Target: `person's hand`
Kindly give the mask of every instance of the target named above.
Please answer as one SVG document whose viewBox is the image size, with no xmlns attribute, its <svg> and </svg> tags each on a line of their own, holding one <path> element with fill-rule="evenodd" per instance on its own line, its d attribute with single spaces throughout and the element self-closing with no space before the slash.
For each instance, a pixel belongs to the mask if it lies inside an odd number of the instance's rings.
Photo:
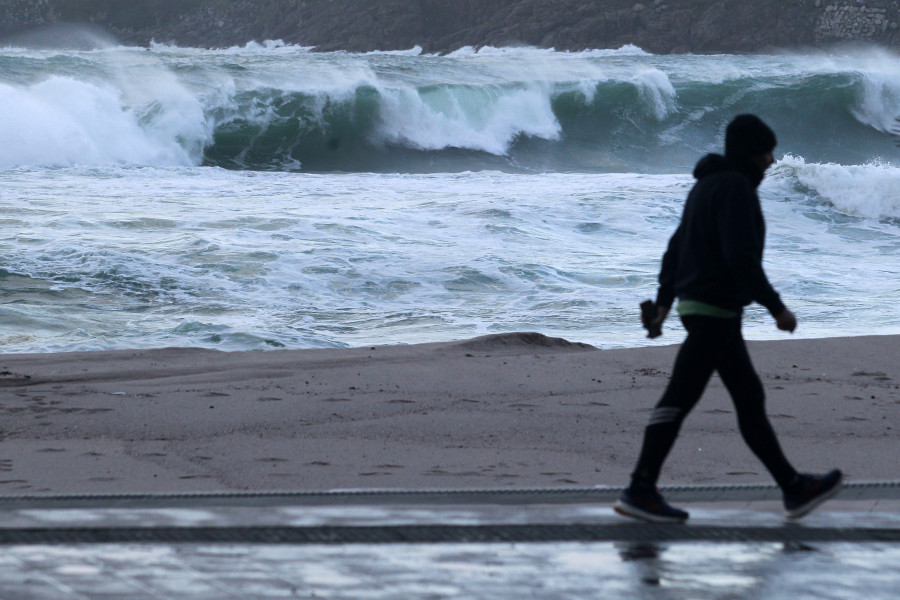
<svg viewBox="0 0 900 600">
<path fill-rule="evenodd" d="M 651 319 L 642 312 L 641 320 L 643 325 L 648 331 L 648 337 L 652 339 L 662 335 L 661 327 L 671 307 L 660 306 L 657 304 L 655 316 Z"/>
<path fill-rule="evenodd" d="M 795 329 L 797 325 L 797 321 L 795 315 L 789 310 L 786 308 L 775 316 L 776 325 L 779 330 L 791 332 L 792 333 Z"/>
<path fill-rule="evenodd" d="M 670 310 L 670 307 L 657 305 L 657 317 L 653 320 L 652 324 L 657 327 L 661 328 Z"/>
</svg>

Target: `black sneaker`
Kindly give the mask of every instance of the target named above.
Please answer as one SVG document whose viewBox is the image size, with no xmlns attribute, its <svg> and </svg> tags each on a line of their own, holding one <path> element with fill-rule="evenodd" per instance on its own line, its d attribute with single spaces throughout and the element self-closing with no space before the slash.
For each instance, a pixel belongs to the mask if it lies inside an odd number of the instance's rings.
<svg viewBox="0 0 900 600">
<path fill-rule="evenodd" d="M 668 504 L 659 493 L 654 489 L 635 491 L 629 488 L 624 491 L 614 506 L 614 510 L 621 515 L 656 523 L 683 523 L 688 519 L 689 515 L 686 511 L 676 508 Z"/>
<path fill-rule="evenodd" d="M 835 469 L 823 475 L 798 475 L 799 480 L 793 487 L 793 491 L 784 493 L 784 504 L 788 519 L 796 519 L 804 516 L 821 504 L 835 495 L 840 491 L 842 484 L 842 474 L 840 470 Z"/>
</svg>

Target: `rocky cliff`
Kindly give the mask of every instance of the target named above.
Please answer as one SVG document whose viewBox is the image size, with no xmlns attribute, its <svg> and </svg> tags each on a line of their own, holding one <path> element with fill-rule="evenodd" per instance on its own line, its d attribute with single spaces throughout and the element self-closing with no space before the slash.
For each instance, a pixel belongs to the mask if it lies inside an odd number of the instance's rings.
<svg viewBox="0 0 900 600">
<path fill-rule="evenodd" d="M 405 49 L 418 45 L 428 52 L 445 52 L 464 46 L 528 45 L 568 50 L 617 47 L 630 43 L 655 53 L 680 53 L 755 52 L 782 48 L 819 47 L 848 42 L 864 42 L 891 48 L 900 47 L 900 0 L 612 0 L 189 0 L 0 0 L 0 38 L 26 43 L 30 34 L 40 36 L 40 29 L 59 24 L 85 24 L 109 34 L 121 43 L 146 45 L 152 40 L 185 46 L 220 47 L 272 39 L 329 50 L 359 51 Z M 63 42 L 64 36 L 53 34 L 46 41 Z"/>
</svg>

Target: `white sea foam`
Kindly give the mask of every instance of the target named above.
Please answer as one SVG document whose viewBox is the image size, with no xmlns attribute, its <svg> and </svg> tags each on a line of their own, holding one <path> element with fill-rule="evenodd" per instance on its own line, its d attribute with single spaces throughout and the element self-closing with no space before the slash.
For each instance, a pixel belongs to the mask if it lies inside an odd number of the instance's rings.
<svg viewBox="0 0 900 600">
<path fill-rule="evenodd" d="M 591 49 L 579 51 L 560 51 L 553 48 L 542 48 L 523 46 L 502 47 L 486 46 L 479 47 L 465 46 L 449 53 L 449 57 L 488 56 L 520 56 L 529 57 L 542 56 L 589 57 L 593 58 L 602 57 L 635 56 L 651 56 L 651 54 L 632 44 L 626 44 L 617 49 Z"/>
<path fill-rule="evenodd" d="M 848 74 L 859 80 L 859 91 L 854 105 L 848 108 L 854 117 L 862 123 L 882 132 L 890 132 L 900 115 L 900 61 L 895 53 L 883 49 L 870 48 L 863 50 L 854 50 L 843 55 L 833 56 L 820 54 L 802 58 L 797 62 L 797 66 L 788 67 L 796 70 L 798 65 L 806 74 Z"/>
<path fill-rule="evenodd" d="M 17 86 L 0 84 L 0 103 L 4 108 L 4 115 L 0 122 L 0 136 L 5 142 L 0 148 L 0 166 L 8 167 L 26 165 L 64 166 L 82 164 L 189 165 L 198 162 L 176 140 L 182 122 L 180 116 L 161 105 L 146 107 L 144 115 L 121 105 L 119 91 L 110 87 L 62 77 L 52 77 L 33 86 Z M 142 117 L 147 120 L 147 124 L 141 123 Z"/>
<path fill-rule="evenodd" d="M 900 168 L 890 164 L 872 163 L 863 165 L 809 164 L 801 157 L 785 156 L 774 170 L 773 175 L 788 183 L 793 180 L 801 184 L 812 198 L 826 202 L 838 210 L 846 214 L 868 218 L 900 218 Z"/>
<path fill-rule="evenodd" d="M 660 256 L 676 223 L 691 179 L 689 175 L 587 174 L 511 175 L 493 172 L 425 175 L 243 173 L 199 168 L 117 169 L 20 170 L 2 175 L 7 217 L 16 221 L 4 231 L 5 269 L 26 279 L 6 281 L 7 292 L 26 299 L 4 308 L 5 333 L 0 342 L 10 351 L 181 345 L 236 349 L 354 345 L 459 339 L 508 331 L 534 331 L 609 348 L 646 343 L 633 324 L 636 300 L 653 295 Z M 782 163 L 762 187 L 770 229 L 767 257 L 773 282 L 803 319 L 803 335 L 867 332 L 861 324 L 879 322 L 879 333 L 900 326 L 900 317 L 883 314 L 900 273 L 895 257 L 900 248 L 896 225 L 845 219 L 826 202 L 807 217 L 809 199 Z M 777 335 L 764 312 L 750 310 L 746 330 L 752 338 Z M 876 269 L 881 276 L 873 279 L 866 269 Z"/>
<path fill-rule="evenodd" d="M 871 71 L 862 73 L 862 93 L 855 106 L 851 109 L 853 114 L 859 121 L 885 133 L 890 133 L 896 128 L 900 117 L 900 66 L 894 63 L 894 68 L 889 70 Z"/>
<path fill-rule="evenodd" d="M 657 119 L 661 120 L 670 114 L 675 108 L 676 92 L 667 75 L 658 69 L 650 69 L 638 73 L 635 78 L 635 82 L 641 94 L 647 101 Z"/>
<path fill-rule="evenodd" d="M 171 70 L 143 52 L 119 48 L 106 48 L 92 51 L 63 53 L 45 51 L 31 56 L 49 65 L 66 64 L 70 59 L 91 65 L 96 72 L 79 73 L 77 69 L 48 68 L 45 74 L 35 73 L 32 82 L 0 82 L 0 101 L 5 109 L 0 121 L 0 133 L 7 142 L 0 151 L 0 166 L 46 165 L 52 166 L 130 164 L 159 166 L 200 164 L 204 149 L 212 137 L 211 123 L 207 119 L 201 97 L 185 85 Z"/>
<path fill-rule="evenodd" d="M 383 90 L 384 101 L 381 112 L 381 127 L 377 134 L 382 140 L 426 150 L 434 150 L 450 147 L 474 149 L 500 155 L 505 154 L 518 136 L 524 135 L 548 139 L 558 139 L 560 126 L 553 112 L 548 91 L 539 85 L 524 89 L 483 88 L 473 89 L 438 89 L 421 92 L 414 90 Z"/>
</svg>

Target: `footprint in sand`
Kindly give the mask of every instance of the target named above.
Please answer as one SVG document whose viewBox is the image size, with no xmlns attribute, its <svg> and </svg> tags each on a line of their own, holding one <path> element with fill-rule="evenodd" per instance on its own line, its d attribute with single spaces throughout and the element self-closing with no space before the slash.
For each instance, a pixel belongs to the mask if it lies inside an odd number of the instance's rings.
<svg viewBox="0 0 900 600">
<path fill-rule="evenodd" d="M 31 375 L 24 375 L 11 372 L 11 371 L 7 370 L 0 372 L 0 385 L 12 386 L 29 382 L 31 379 Z"/>
<path fill-rule="evenodd" d="M 892 378 L 883 372 L 877 371 L 857 371 L 851 374 L 855 377 L 870 377 L 876 381 L 892 381 Z"/>
</svg>

